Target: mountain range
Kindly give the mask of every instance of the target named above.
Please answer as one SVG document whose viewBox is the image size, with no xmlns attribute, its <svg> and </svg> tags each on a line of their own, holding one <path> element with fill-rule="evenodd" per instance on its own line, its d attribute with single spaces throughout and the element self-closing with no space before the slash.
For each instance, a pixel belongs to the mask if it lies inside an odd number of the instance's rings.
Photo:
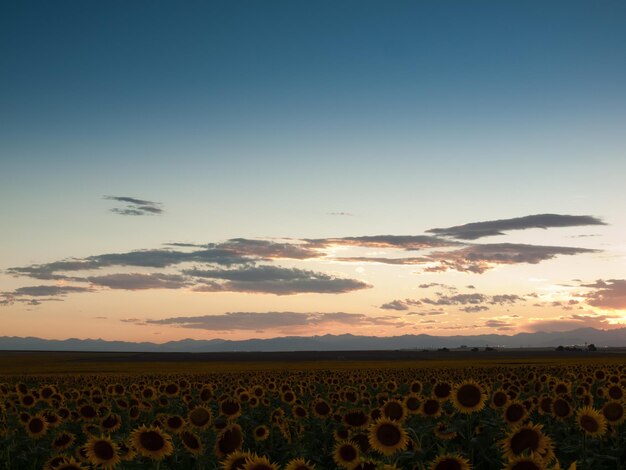
<svg viewBox="0 0 626 470">
<path fill-rule="evenodd" d="M 502 348 L 518 348 L 523 347 L 538 348 L 592 344 L 601 347 L 626 347 L 626 328 L 603 330 L 591 328 L 581 328 L 570 331 L 523 333 L 512 335 L 489 334 L 481 335 L 434 336 L 425 334 L 388 337 L 362 336 L 347 334 L 304 337 L 298 336 L 277 337 L 268 339 L 226 340 L 221 339 L 201 340 L 187 339 L 163 343 L 110 341 L 99 339 L 82 339 L 50 340 L 32 337 L 0 337 L 0 350 L 64 351 L 125 352 L 220 352 L 253 351 L 263 352 L 278 351 L 328 351 L 426 349 L 492 346 Z"/>
</svg>

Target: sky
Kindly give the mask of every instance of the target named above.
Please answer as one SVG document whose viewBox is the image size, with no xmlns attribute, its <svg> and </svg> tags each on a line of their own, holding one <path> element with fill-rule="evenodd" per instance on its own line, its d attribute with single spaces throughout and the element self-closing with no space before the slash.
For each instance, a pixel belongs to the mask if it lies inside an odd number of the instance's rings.
<svg viewBox="0 0 626 470">
<path fill-rule="evenodd" d="M 235 339 L 351 333 L 384 336 L 424 333 L 438 335 L 570 330 L 578 327 L 615 328 L 626 326 L 626 201 L 623 188 L 626 165 L 626 10 L 625 2 L 539 1 L 318 1 L 314 2 L 160 1 L 25 1 L 0 3 L 0 335 L 163 342 L 182 339 Z"/>
</svg>

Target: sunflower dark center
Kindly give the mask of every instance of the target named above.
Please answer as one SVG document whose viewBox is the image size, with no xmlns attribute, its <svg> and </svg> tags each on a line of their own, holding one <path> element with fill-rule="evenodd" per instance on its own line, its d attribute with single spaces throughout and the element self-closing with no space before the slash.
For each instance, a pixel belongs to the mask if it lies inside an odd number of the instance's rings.
<svg viewBox="0 0 626 470">
<path fill-rule="evenodd" d="M 228 454 L 240 448 L 243 440 L 241 433 L 236 429 L 225 429 L 222 433 L 218 441 L 218 446 L 222 453 Z"/>
<path fill-rule="evenodd" d="M 436 414 L 439 410 L 440 409 L 440 405 L 438 401 L 433 399 L 428 399 L 424 404 L 423 410 L 426 415 L 432 415 Z"/>
<path fill-rule="evenodd" d="M 390 402 L 385 405 L 384 409 L 385 415 L 391 419 L 397 420 L 401 419 L 404 414 L 404 409 L 399 403 L 395 402 Z"/>
<path fill-rule="evenodd" d="M 94 443 L 93 448 L 94 453 L 99 459 L 108 461 L 112 459 L 115 455 L 115 451 L 113 447 L 109 442 L 105 441 L 98 441 Z"/>
<path fill-rule="evenodd" d="M 510 422 L 516 422 L 520 420 L 524 417 L 526 409 L 522 405 L 518 404 L 513 404 L 506 409 L 505 414 L 506 419 Z"/>
<path fill-rule="evenodd" d="M 150 451 L 155 452 L 161 450 L 165 445 L 165 441 L 163 437 L 159 432 L 155 431 L 145 431 L 140 434 L 139 440 L 142 447 Z"/>
<path fill-rule="evenodd" d="M 41 432 L 44 428 L 44 421 L 38 418 L 33 418 L 28 424 L 29 430 L 33 433 L 37 433 Z"/>
<path fill-rule="evenodd" d="M 355 460 L 357 457 L 357 450 L 351 445 L 344 445 L 339 448 L 339 453 L 342 459 L 347 462 L 351 462 Z"/>
<path fill-rule="evenodd" d="M 222 403 L 222 412 L 227 415 L 233 415 L 239 412 L 240 408 L 239 403 L 236 403 L 238 402 L 231 400 L 229 400 Z"/>
<path fill-rule="evenodd" d="M 345 422 L 351 426 L 358 427 L 363 426 L 367 423 L 368 419 L 367 415 L 361 411 L 356 411 L 354 412 L 350 412 L 345 415 Z"/>
<path fill-rule="evenodd" d="M 624 411 L 623 407 L 620 403 L 614 402 L 610 402 L 604 406 L 603 410 L 602 410 L 605 417 L 608 421 L 615 422 L 620 420 L 624 416 Z"/>
<path fill-rule="evenodd" d="M 531 461 L 521 461 L 516 463 L 510 468 L 513 470 L 541 470 L 541 467 L 540 467 L 535 463 Z"/>
<path fill-rule="evenodd" d="M 89 405 L 85 405 L 80 409 L 80 413 L 83 417 L 88 418 L 92 418 L 96 416 L 97 414 L 96 409 Z"/>
<path fill-rule="evenodd" d="M 251 469 L 252 470 L 273 470 L 272 467 L 266 464 L 262 463 L 256 463 L 250 467 Z"/>
<path fill-rule="evenodd" d="M 462 467 L 459 461 L 453 458 L 444 458 L 436 465 L 435 470 L 462 470 Z"/>
<path fill-rule="evenodd" d="M 198 408 L 193 410 L 189 417 L 189 418 L 193 425 L 202 426 L 209 422 L 210 418 L 209 412 L 203 408 Z"/>
<path fill-rule="evenodd" d="M 319 402 L 315 404 L 315 412 L 322 416 L 325 416 L 329 414 L 331 410 L 329 405 L 327 403 L 323 402 Z"/>
<path fill-rule="evenodd" d="M 391 447 L 396 445 L 400 443 L 402 436 L 400 429 L 395 425 L 390 423 L 386 423 L 381 425 L 377 428 L 376 435 L 378 441 L 383 445 Z"/>
<path fill-rule="evenodd" d="M 618 399 L 622 398 L 623 394 L 623 393 L 622 389 L 618 386 L 611 386 L 609 390 L 609 396 L 614 399 Z"/>
<path fill-rule="evenodd" d="M 557 399 L 553 404 L 553 408 L 554 412 L 557 417 L 564 417 L 569 415 L 571 408 L 570 406 L 565 400 L 561 399 Z"/>
<path fill-rule="evenodd" d="M 501 392 L 496 392 L 493 398 L 493 402 L 495 406 L 500 407 L 506 404 L 507 400 L 507 397 L 505 393 Z"/>
<path fill-rule="evenodd" d="M 582 415 L 580 418 L 580 424 L 582 428 L 586 431 L 591 433 L 596 432 L 599 430 L 600 426 L 597 420 L 592 416 L 586 415 Z"/>
<path fill-rule="evenodd" d="M 420 405 L 420 400 L 416 397 L 409 397 L 406 401 L 406 405 L 409 410 L 414 411 L 418 410 Z"/>
<path fill-rule="evenodd" d="M 196 436 L 193 434 L 189 432 L 184 432 L 182 435 L 182 440 L 185 445 L 190 448 L 195 450 L 199 448 L 200 447 L 200 443 Z"/>
<path fill-rule="evenodd" d="M 67 434 L 63 434 L 57 438 L 54 442 L 56 446 L 63 446 L 70 442 L 71 441 L 71 437 Z"/>
<path fill-rule="evenodd" d="M 168 425 L 172 428 L 177 429 L 183 425 L 183 419 L 178 416 L 173 416 L 168 418 Z"/>
<path fill-rule="evenodd" d="M 513 435 L 511 442 L 511 449 L 514 454 L 518 455 L 527 450 L 536 451 L 539 445 L 540 437 L 537 432 L 531 429 L 522 429 Z"/>
<path fill-rule="evenodd" d="M 449 396 L 451 391 L 451 387 L 449 384 L 445 383 L 438 383 L 434 388 L 434 394 L 439 398 L 445 398 Z"/>
<path fill-rule="evenodd" d="M 459 402 L 462 406 L 470 408 L 476 406 L 480 403 L 481 399 L 481 392 L 479 388 L 474 385 L 470 384 L 465 384 L 459 388 L 457 394 L 457 398 Z"/>
<path fill-rule="evenodd" d="M 105 428 L 111 428 L 115 426 L 117 424 L 117 420 L 115 416 L 111 415 L 108 416 L 108 417 L 103 420 L 102 425 Z"/>
</svg>

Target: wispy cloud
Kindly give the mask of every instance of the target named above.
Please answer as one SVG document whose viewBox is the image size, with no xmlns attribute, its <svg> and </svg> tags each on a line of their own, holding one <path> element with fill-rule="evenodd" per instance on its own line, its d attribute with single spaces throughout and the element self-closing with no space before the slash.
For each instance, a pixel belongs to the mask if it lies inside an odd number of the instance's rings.
<svg viewBox="0 0 626 470">
<path fill-rule="evenodd" d="M 156 273 L 147 274 L 133 273 L 120 273 L 116 274 L 111 274 L 100 276 L 91 276 L 86 279 L 94 285 L 105 287 L 112 289 L 133 290 L 160 289 L 178 289 L 190 286 L 193 283 L 187 278 L 180 275 Z"/>
<path fill-rule="evenodd" d="M 104 196 L 104 199 L 111 200 L 124 204 L 124 207 L 118 207 L 110 209 L 111 212 L 121 215 L 134 216 L 157 215 L 164 213 L 161 203 L 124 196 Z"/>
<path fill-rule="evenodd" d="M 426 231 L 429 233 L 433 233 L 437 235 L 456 239 L 469 240 L 475 240 L 484 237 L 498 235 L 504 235 L 504 232 L 516 230 L 522 230 L 536 228 L 570 227 L 596 225 L 606 225 L 603 221 L 595 217 L 586 215 L 581 216 L 553 214 L 536 214 L 522 217 L 471 223 L 445 228 L 435 228 Z"/>
</svg>

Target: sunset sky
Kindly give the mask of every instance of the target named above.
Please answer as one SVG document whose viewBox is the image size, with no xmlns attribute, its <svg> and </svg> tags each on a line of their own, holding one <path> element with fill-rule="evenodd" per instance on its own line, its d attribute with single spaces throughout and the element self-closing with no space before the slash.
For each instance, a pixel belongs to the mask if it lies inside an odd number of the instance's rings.
<svg viewBox="0 0 626 470">
<path fill-rule="evenodd" d="M 0 335 L 166 342 L 180 339 L 243 338 L 350 333 L 384 336 L 424 333 L 438 335 L 569 330 L 584 326 L 615 328 L 626 324 L 626 2 L 573 1 L 345 1 L 183 2 L 70 0 L 2 2 L 0 13 Z"/>
</svg>

